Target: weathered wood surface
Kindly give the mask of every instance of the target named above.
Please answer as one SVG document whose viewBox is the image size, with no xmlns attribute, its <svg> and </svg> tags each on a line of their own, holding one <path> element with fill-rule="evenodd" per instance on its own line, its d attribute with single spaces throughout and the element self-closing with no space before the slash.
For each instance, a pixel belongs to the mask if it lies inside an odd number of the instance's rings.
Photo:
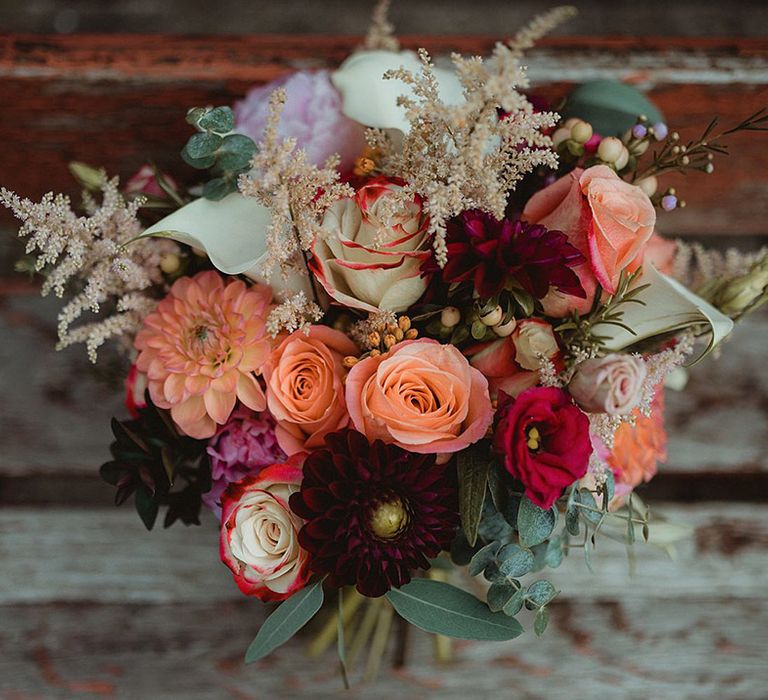
<svg viewBox="0 0 768 700">
<path fill-rule="evenodd" d="M 0 131 L 15 147 L 6 151 L 2 184 L 34 197 L 50 189 L 75 192 L 65 165 L 73 158 L 105 166 L 110 172 L 127 175 L 150 158 L 189 181 L 197 175 L 180 163 L 177 155 L 190 130 L 183 119 L 187 106 L 237 101 L 252 84 L 265 82 L 296 68 L 338 64 L 359 41 L 355 36 L 184 37 L 167 35 L 136 35 L 49 36 L 0 34 L 0 93 L 6 106 L 0 113 Z M 671 124 L 686 137 L 696 136 L 715 113 L 730 124 L 768 103 L 768 40 L 761 38 L 724 39 L 552 37 L 529 56 L 530 73 L 537 92 L 556 102 L 576 83 L 592 78 L 611 77 L 633 82 L 650 91 Z M 715 177 L 701 177 L 693 188 L 686 179 L 683 195 L 690 207 L 664 219 L 663 230 L 683 235 L 720 234 L 764 234 L 768 206 L 768 149 L 755 145 L 756 135 L 737 134 L 732 140 L 733 157 L 719 160 Z M 438 56 L 455 49 L 468 53 L 487 53 L 497 37 L 409 36 L 402 41 L 408 47 L 424 46 Z"/>
</svg>

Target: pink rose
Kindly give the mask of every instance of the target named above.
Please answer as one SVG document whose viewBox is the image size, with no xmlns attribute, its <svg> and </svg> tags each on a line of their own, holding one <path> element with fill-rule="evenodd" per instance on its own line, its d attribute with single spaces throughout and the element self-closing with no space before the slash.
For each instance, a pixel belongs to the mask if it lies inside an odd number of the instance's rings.
<svg viewBox="0 0 768 700">
<path fill-rule="evenodd" d="M 398 210 L 392 218 L 386 211 L 387 200 L 402 189 L 402 182 L 379 177 L 369 180 L 357 193 L 356 197 L 338 200 L 326 211 L 322 226 L 329 234 L 324 237 L 317 237 L 313 247 L 313 255 L 310 265 L 317 278 L 331 297 L 345 306 L 371 312 L 379 310 L 404 311 L 419 299 L 426 289 L 426 281 L 421 275 L 420 267 L 430 254 L 427 218 L 423 211 L 421 199 L 416 197 Z"/>
<path fill-rule="evenodd" d="M 472 367 L 456 347 L 428 339 L 402 342 L 384 355 L 366 358 L 355 365 L 348 375 L 346 386 L 346 401 L 354 426 L 372 442 L 377 439 L 397 445 L 411 452 L 440 454 L 460 451 L 484 436 L 492 420 L 492 411 L 487 382 L 481 373 Z"/>
<path fill-rule="evenodd" d="M 331 82 L 329 70 L 313 71 L 300 71 L 255 88 L 249 91 L 245 99 L 235 104 L 235 130 L 250 137 L 258 143 L 262 139 L 269 112 L 269 99 L 274 90 L 281 87 L 285 89 L 287 98 L 278 127 L 278 133 L 281 138 L 296 138 L 298 147 L 304 149 L 311 163 L 322 166 L 330 155 L 337 153 L 341 156 L 341 169 L 351 170 L 355 159 L 365 148 L 364 130 L 361 125 L 346 117 L 341 110 L 341 97 Z"/>
<path fill-rule="evenodd" d="M 540 319 L 521 319 L 510 336 L 467 350 L 471 355 L 471 365 L 480 371 L 488 379 L 491 392 L 494 397 L 500 390 L 510 396 L 517 396 L 523 391 L 536 385 L 539 379 L 540 355 L 553 362 L 557 369 L 561 369 L 562 362 L 560 349 L 550 324 Z"/>
<path fill-rule="evenodd" d="M 605 357 L 590 359 L 579 364 L 568 388 L 573 397 L 583 410 L 593 413 L 607 413 L 613 415 L 627 415 L 638 405 L 641 397 L 643 385 L 647 375 L 647 368 L 642 358 L 626 354 L 610 354 Z"/>
<path fill-rule="evenodd" d="M 591 307 L 597 284 L 609 293 L 615 292 L 621 271 L 637 266 L 655 226 L 655 210 L 647 195 L 638 187 L 625 182 L 608 166 L 598 165 L 585 170 L 577 169 L 535 194 L 526 205 L 522 217 L 527 221 L 565 232 L 569 240 L 585 257 L 587 262 L 573 268 L 588 296 L 585 300 L 553 290 L 542 301 L 546 314 L 561 318 L 574 310 L 581 314 L 586 313 Z"/>
<path fill-rule="evenodd" d="M 263 370 L 267 386 L 267 402 L 269 410 L 277 421 L 276 437 L 281 448 L 289 455 L 323 447 L 325 434 L 348 426 L 349 417 L 344 399 L 343 379 L 346 373 L 341 362 L 345 356 L 358 354 L 357 346 L 344 334 L 326 326 L 312 326 L 308 335 L 301 331 L 295 332 L 283 340 L 272 352 Z"/>
<path fill-rule="evenodd" d="M 282 601 L 305 586 L 311 575 L 308 566 L 308 553 L 300 547 L 297 534 L 305 522 L 290 511 L 288 503 L 290 495 L 298 491 L 302 480 L 302 471 L 292 461 L 287 463 L 269 466 L 256 475 L 229 486 L 222 496 L 222 522 L 220 542 L 221 559 L 232 571 L 236 583 L 244 594 L 256 597 L 264 601 Z"/>
</svg>

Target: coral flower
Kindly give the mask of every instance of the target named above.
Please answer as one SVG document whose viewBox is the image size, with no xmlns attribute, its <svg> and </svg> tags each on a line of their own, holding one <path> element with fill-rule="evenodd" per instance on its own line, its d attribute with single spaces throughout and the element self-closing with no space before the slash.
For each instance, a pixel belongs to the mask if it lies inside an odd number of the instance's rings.
<svg viewBox="0 0 768 700">
<path fill-rule="evenodd" d="M 269 354 L 271 345 L 265 329 L 265 318 L 270 308 L 271 291 L 265 286 L 247 286 L 241 281 L 224 282 L 216 272 L 207 271 L 190 278 L 184 277 L 175 282 L 169 293 L 147 317 L 134 345 L 140 352 L 136 362 L 138 370 L 147 374 L 149 392 L 156 406 L 170 410 L 172 418 L 182 431 L 193 438 L 204 439 L 214 435 L 217 426 L 226 423 L 238 399 L 246 406 L 258 412 L 266 408 L 265 394 L 256 377 Z"/>
</svg>

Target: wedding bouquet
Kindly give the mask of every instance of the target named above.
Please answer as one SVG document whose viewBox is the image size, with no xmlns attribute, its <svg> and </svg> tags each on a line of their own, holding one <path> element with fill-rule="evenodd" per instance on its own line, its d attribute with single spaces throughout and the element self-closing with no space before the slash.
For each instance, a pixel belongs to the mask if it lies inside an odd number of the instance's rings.
<svg viewBox="0 0 768 700">
<path fill-rule="evenodd" d="M 541 573 L 577 548 L 588 558 L 598 537 L 669 542 L 669 526 L 655 520 L 633 490 L 653 477 L 667 447 L 663 416 L 665 383 L 680 385 L 684 366 L 716 348 L 739 318 L 768 299 L 768 257 L 718 253 L 664 238 L 656 232 L 657 215 L 685 204 L 662 180 L 671 171 L 712 173 L 714 156 L 726 153 L 724 138 L 738 130 L 766 130 L 764 111 L 720 131 L 714 119 L 699 139 L 684 143 L 645 97 L 620 84 L 589 83 L 568 97 L 561 118 L 531 92 L 520 60 L 537 39 L 572 14 L 571 7 L 548 11 L 486 58 L 453 56 L 451 66 L 435 66 L 426 52 L 400 51 L 380 2 L 365 43 L 336 70 L 300 71 L 253 90 L 236 107 L 193 107 L 186 117 L 194 132 L 181 153 L 186 164 L 209 174 L 190 190 L 148 165 L 123 186 L 95 168 L 74 162 L 71 169 L 84 188 L 82 207 L 51 193 L 37 204 L 2 189 L 0 201 L 14 212 L 28 241 L 23 267 L 44 274 L 43 292 L 70 296 L 59 317 L 60 348 L 83 341 L 93 362 L 103 342 L 114 337 L 131 363 L 126 379 L 128 420 L 113 419 L 112 459 L 100 468 L 119 505 L 130 498 L 149 530 L 164 508 L 164 524 L 198 524 L 203 505 L 220 520 L 220 557 L 245 595 L 280 604 L 262 626 L 245 658 L 261 659 L 306 624 L 329 597 L 336 606 L 326 639 L 336 638 L 343 671 L 368 646 L 373 660 L 383 649 L 394 612 L 428 633 L 468 639 L 505 640 L 521 635 L 520 610 L 534 611 L 534 632 L 543 633 L 557 588 Z"/>
</svg>

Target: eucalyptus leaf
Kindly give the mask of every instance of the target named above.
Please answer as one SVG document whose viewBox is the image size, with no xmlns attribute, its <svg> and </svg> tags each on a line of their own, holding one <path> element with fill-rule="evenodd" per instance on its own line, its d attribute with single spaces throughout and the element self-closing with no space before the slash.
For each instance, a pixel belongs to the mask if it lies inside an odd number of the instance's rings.
<svg viewBox="0 0 768 700">
<path fill-rule="evenodd" d="M 215 178 L 205 183 L 203 190 L 203 194 L 205 198 L 214 201 L 220 201 L 229 194 L 236 191 L 237 187 L 233 181 L 222 178 Z"/>
<path fill-rule="evenodd" d="M 287 641 L 307 623 L 318 611 L 322 605 L 324 598 L 322 586 L 322 581 L 318 580 L 299 591 L 282 603 L 267 619 L 262 625 L 259 631 L 247 650 L 245 658 L 246 663 L 251 663 L 263 658 Z"/>
<path fill-rule="evenodd" d="M 534 561 L 534 557 L 533 552 L 529 549 L 521 547 L 516 544 L 506 544 L 498 551 L 497 558 L 500 572 L 506 576 L 513 577 L 517 577 L 522 576 L 530 572 L 533 567 Z"/>
<path fill-rule="evenodd" d="M 534 609 L 542 607 L 551 601 L 557 594 L 557 590 L 550 581 L 542 579 L 535 582 L 529 586 L 525 594 L 525 603 L 527 608 Z"/>
<path fill-rule="evenodd" d="M 494 612 L 500 612 L 508 604 L 512 597 L 520 591 L 520 586 L 514 584 L 506 580 L 492 583 L 487 592 L 487 603 L 490 610 Z"/>
<path fill-rule="evenodd" d="M 496 558 L 496 554 L 499 550 L 500 544 L 498 541 L 494 541 L 480 549 L 478 552 L 473 555 L 469 564 L 469 572 L 471 576 L 475 576 L 479 574 Z"/>
<path fill-rule="evenodd" d="M 409 622 L 419 628 L 431 633 L 463 639 L 497 641 L 503 641 L 515 638 L 523 632 L 522 627 L 516 620 L 498 612 L 492 612 L 487 605 L 468 593 L 447 583 L 426 579 L 415 579 L 398 589 L 391 589 L 387 594 L 388 599 L 398 613 Z"/>
<path fill-rule="evenodd" d="M 184 149 L 185 152 L 193 159 L 199 159 L 213 156 L 223 141 L 222 137 L 218 135 L 210 133 L 197 133 L 191 136 Z"/>
<path fill-rule="evenodd" d="M 231 134 L 226 136 L 217 152 L 218 159 L 217 163 L 219 168 L 224 171 L 239 171 L 248 168 L 253 157 L 256 152 L 256 145 L 253 140 L 246 136 L 241 134 Z"/>
<path fill-rule="evenodd" d="M 520 537 L 521 544 L 528 547 L 541 543 L 550 536 L 555 527 L 557 515 L 554 509 L 543 509 L 536 505 L 529 498 L 524 497 L 520 504 L 517 520 L 517 527 Z"/>
<path fill-rule="evenodd" d="M 534 631 L 536 635 L 540 637 L 546 629 L 549 621 L 550 615 L 548 607 L 543 607 L 538 610 L 534 620 Z"/>
<path fill-rule="evenodd" d="M 546 546 L 545 562 L 548 567 L 552 568 L 556 568 L 560 566 L 562 562 L 564 553 L 563 550 L 563 543 L 562 538 L 560 536 L 550 539 Z"/>
<path fill-rule="evenodd" d="M 519 613 L 522 608 L 524 603 L 525 593 L 524 589 L 520 588 L 507 602 L 503 608 L 503 613 L 508 616 L 513 617 Z"/>
<path fill-rule="evenodd" d="M 198 119 L 196 123 L 202 130 L 224 134 L 231 131 L 234 127 L 234 115 L 232 109 L 228 106 L 220 106 L 205 111 Z"/>
<path fill-rule="evenodd" d="M 487 482 L 491 465 L 488 442 L 482 441 L 457 454 L 457 468 L 459 484 L 459 507 L 462 524 L 468 543 L 473 546 L 476 542 L 485 499 Z"/>
</svg>

